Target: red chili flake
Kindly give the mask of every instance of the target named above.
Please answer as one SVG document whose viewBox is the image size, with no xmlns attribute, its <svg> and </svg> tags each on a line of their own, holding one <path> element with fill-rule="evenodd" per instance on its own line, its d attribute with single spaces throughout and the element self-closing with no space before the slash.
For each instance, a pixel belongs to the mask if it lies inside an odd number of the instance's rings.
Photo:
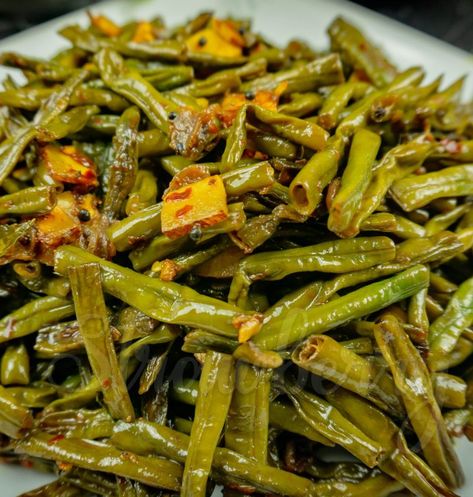
<svg viewBox="0 0 473 497">
<path fill-rule="evenodd" d="M 191 205 L 187 205 L 176 211 L 175 217 L 178 218 L 182 217 L 183 216 L 192 210 L 193 210 L 193 206 Z"/>
<path fill-rule="evenodd" d="M 59 434 L 49 440 L 48 443 L 49 445 L 53 445 L 57 443 L 65 438 L 65 436 L 61 434 Z"/>
<path fill-rule="evenodd" d="M 21 460 L 20 465 L 25 468 L 29 468 L 28 469 L 33 467 L 33 462 L 31 460 L 25 459 L 23 460 Z"/>
<path fill-rule="evenodd" d="M 111 387 L 112 382 L 110 378 L 106 378 L 102 383 L 103 388 L 107 389 Z"/>
<path fill-rule="evenodd" d="M 208 182 L 208 185 L 214 185 L 216 183 L 216 179 L 215 178 L 211 178 Z"/>
<path fill-rule="evenodd" d="M 192 192 L 192 188 L 188 187 L 190 188 L 186 188 L 183 192 L 175 191 L 170 193 L 166 196 L 165 201 L 168 201 L 183 200 L 187 199 L 191 196 Z"/>
</svg>

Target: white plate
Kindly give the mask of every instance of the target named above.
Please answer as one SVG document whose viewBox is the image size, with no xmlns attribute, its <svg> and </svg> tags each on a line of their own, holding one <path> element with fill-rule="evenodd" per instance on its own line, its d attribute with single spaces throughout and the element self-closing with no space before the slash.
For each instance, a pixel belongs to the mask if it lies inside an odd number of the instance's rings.
<svg viewBox="0 0 473 497">
<path fill-rule="evenodd" d="M 147 18 L 161 14 L 169 24 L 180 23 L 201 10 L 213 10 L 222 15 L 230 14 L 254 19 L 254 28 L 278 43 L 283 44 L 291 38 L 298 37 L 309 41 L 317 48 L 327 47 L 326 27 L 335 16 L 342 14 L 364 29 L 368 35 L 382 45 L 392 59 L 402 68 L 420 64 L 427 70 L 429 77 L 433 78 L 445 72 L 445 81 L 449 82 L 473 70 L 473 59 L 471 55 L 436 39 L 356 5 L 340 0 L 133 0 L 110 1 L 94 6 L 92 10 L 103 12 L 120 23 L 133 18 Z M 59 28 L 70 23 L 86 23 L 85 11 L 78 11 L 0 41 L 0 51 L 9 50 L 40 57 L 48 57 L 64 46 L 65 42 L 55 33 Z M 49 476 L 11 467 L 0 465 L 0 496 L 5 497 L 15 497 L 20 493 L 50 481 Z M 467 484 L 460 492 L 462 497 L 473 497 L 473 446 L 463 441 L 457 446 L 467 477 Z M 466 83 L 464 98 L 473 97 L 473 78 Z M 0 80 L 10 71 L 0 68 Z"/>
</svg>

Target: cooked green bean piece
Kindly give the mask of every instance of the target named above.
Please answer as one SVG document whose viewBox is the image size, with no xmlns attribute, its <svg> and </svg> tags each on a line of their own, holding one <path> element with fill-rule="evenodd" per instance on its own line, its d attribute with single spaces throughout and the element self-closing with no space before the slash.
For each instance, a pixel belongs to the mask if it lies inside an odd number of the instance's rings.
<svg viewBox="0 0 473 497">
<path fill-rule="evenodd" d="M 369 91 L 370 87 L 367 83 L 355 81 L 357 82 L 349 82 L 338 85 L 332 90 L 324 102 L 318 116 L 318 123 L 325 129 L 329 130 L 335 127 L 339 121 L 341 113 L 352 99 L 357 100 L 363 97 Z"/>
<path fill-rule="evenodd" d="M 103 49 L 97 55 L 97 63 L 104 81 L 113 91 L 130 100 L 138 106 L 155 126 L 165 133 L 168 131 L 168 121 L 167 112 L 178 109 L 173 103 L 164 97 L 146 80 L 137 72 L 124 67 L 124 62 L 121 56 L 115 51 L 108 49 Z"/>
<path fill-rule="evenodd" d="M 119 369 L 108 320 L 101 284 L 100 267 L 96 264 L 86 264 L 84 265 L 70 268 L 68 274 L 71 284 L 75 310 L 81 335 L 83 339 L 88 358 L 93 371 L 101 386 L 105 401 L 113 417 L 129 421 L 134 419 L 134 412 L 125 382 Z"/>
<path fill-rule="evenodd" d="M 355 240 L 339 240 L 331 242 L 326 242 L 312 246 L 269 253 L 262 252 L 245 258 L 241 261 L 233 279 L 229 295 L 229 301 L 238 303 L 241 307 L 247 296 L 248 289 L 252 282 L 263 279 L 271 281 L 279 280 L 290 274 L 302 271 L 317 271 L 335 273 L 343 273 L 354 269 L 358 270 L 368 268 L 384 262 L 388 262 L 395 257 L 395 250 L 393 242 L 386 237 L 374 237 L 370 238 L 359 238 Z"/>
<path fill-rule="evenodd" d="M 123 111 L 128 106 L 127 101 L 118 95 L 108 90 L 101 88 L 91 88 L 81 84 L 72 95 L 70 101 L 70 106 L 91 106 L 106 107 L 115 112 Z M 54 92 L 54 88 L 17 88 L 0 92 L 0 104 L 32 111 L 38 109 L 45 100 Z"/>
<path fill-rule="evenodd" d="M 18 497 L 79 497 L 83 495 L 83 491 L 77 487 L 72 484 L 59 479 L 59 480 L 30 491 L 23 493 Z"/>
<path fill-rule="evenodd" d="M 316 93 L 295 93 L 291 95 L 291 102 L 283 104 L 278 107 L 278 111 L 284 114 L 299 117 L 303 117 L 311 114 L 319 108 L 322 104 L 322 97 Z"/>
<path fill-rule="evenodd" d="M 140 211 L 155 204 L 158 194 L 158 190 L 155 176 L 150 170 L 141 169 L 137 172 L 134 184 L 129 194 L 126 202 L 125 211 L 128 216 Z"/>
<path fill-rule="evenodd" d="M 51 142 L 65 138 L 82 130 L 90 121 L 91 117 L 99 113 L 100 110 L 98 106 L 94 105 L 82 105 L 65 112 L 54 119 L 47 125 L 38 127 L 38 140 L 42 142 Z"/>
<path fill-rule="evenodd" d="M 140 112 L 136 107 L 132 106 L 125 110 L 120 119 L 117 126 L 116 134 L 113 140 L 113 159 L 108 171 L 108 176 L 106 184 L 106 193 L 104 199 L 103 212 L 111 219 L 115 219 L 122 209 L 125 201 L 132 189 L 135 182 L 138 166 L 138 149 L 137 136 L 140 119 Z"/>
<path fill-rule="evenodd" d="M 284 390 L 288 395 L 300 416 L 317 431 L 330 440 L 344 448 L 360 460 L 369 467 L 375 467 L 383 457 L 383 449 L 379 444 L 368 437 L 345 417 L 327 401 L 311 393 L 305 391 L 295 384 L 286 380 L 283 386 Z"/>
<path fill-rule="evenodd" d="M 473 324 L 473 278 L 469 278 L 461 284 L 451 298 L 444 313 L 435 320 L 432 324 L 429 331 L 430 352 L 429 359 L 429 365 L 431 369 L 436 370 L 436 360 L 453 351 L 463 331 Z"/>
<path fill-rule="evenodd" d="M 466 397 L 467 385 L 465 381 L 457 376 L 445 373 L 436 373 L 432 375 L 432 380 L 435 396 L 439 405 L 441 408 L 458 409 L 463 408 L 466 404 Z"/>
<path fill-rule="evenodd" d="M 415 209 L 425 206 L 434 200 L 440 198 L 473 195 L 473 165 L 465 165 L 449 167 L 441 170 L 417 176 L 413 175 L 395 181 L 391 188 L 391 192 L 394 199 L 405 211 L 410 212 Z"/>
<path fill-rule="evenodd" d="M 37 216 L 51 211 L 56 202 L 56 191 L 53 187 L 47 186 L 26 188 L 14 193 L 0 197 L 0 216 L 15 216 L 22 215 Z"/>
<path fill-rule="evenodd" d="M 90 52 L 98 52 L 102 49 L 113 49 L 124 55 L 141 59 L 162 60 L 179 60 L 184 50 L 184 45 L 177 41 L 173 40 L 156 40 L 152 42 L 142 43 L 131 41 L 126 42 L 118 40 L 114 40 L 107 37 L 96 37 L 92 31 L 83 29 L 76 25 L 71 25 L 65 27 L 59 31 L 59 34 L 72 42 L 74 46 Z"/>
<path fill-rule="evenodd" d="M 298 212 L 303 215 L 311 215 L 319 206 L 322 200 L 323 191 L 329 184 L 336 175 L 340 160 L 344 152 L 345 145 L 345 141 L 336 137 L 332 137 L 328 139 L 325 149 L 313 155 L 292 181 L 289 187 L 289 195 L 291 203 Z"/>
<path fill-rule="evenodd" d="M 15 453 L 23 454 L 71 464 L 81 468 L 110 473 L 136 480 L 154 487 L 172 490 L 179 490 L 182 472 L 180 465 L 172 461 L 155 457 L 143 457 L 136 454 L 125 453 L 106 443 L 77 439 L 68 439 L 57 437 L 52 437 L 50 434 L 38 431 L 33 435 L 19 441 L 15 447 Z"/>
<path fill-rule="evenodd" d="M 43 384 L 42 382 L 38 382 L 38 384 L 32 383 L 27 387 L 23 386 L 19 387 L 7 387 L 8 392 L 22 407 L 29 408 L 44 408 L 57 398 L 57 389 L 53 386 L 49 384 Z"/>
<path fill-rule="evenodd" d="M 322 333 L 353 320 L 389 306 L 396 302 L 413 295 L 428 285 L 428 270 L 423 266 L 417 265 L 385 280 L 371 284 L 347 294 L 333 301 L 317 306 L 306 311 L 299 311 L 289 316 L 281 316 L 265 324 L 253 341 L 263 349 L 283 349 L 315 333 Z"/>
<path fill-rule="evenodd" d="M 312 150 L 318 151 L 324 148 L 329 136 L 325 130 L 316 124 L 296 117 L 290 116 L 255 105 L 250 104 L 247 108 L 247 118 L 249 122 L 257 127 L 262 127 L 263 130 L 270 130 L 275 134 Z"/>
<path fill-rule="evenodd" d="M 353 214 L 359 211 L 361 202 L 371 180 L 373 165 L 381 144 L 381 138 L 377 134 L 367 130 L 361 129 L 354 134 L 349 154 L 348 162 L 342 177 L 340 188 L 332 201 L 329 209 L 328 228 L 332 231 L 340 236 L 347 237 L 352 236 L 355 228 L 352 224 Z"/>
<path fill-rule="evenodd" d="M 161 214 L 162 204 L 158 203 L 140 211 L 112 224 L 107 231 L 108 236 L 118 251 L 122 251 L 129 250 L 135 244 L 140 241 L 153 237 L 161 232 Z"/>
<path fill-rule="evenodd" d="M 456 488 L 462 484 L 463 476 L 460 464 L 447 433 L 440 409 L 434 397 L 432 383 L 425 363 L 396 318 L 390 314 L 385 314 L 382 319 L 375 327 L 375 337 L 383 355 L 389 366 L 396 385 L 403 399 L 407 413 L 420 442 L 425 458 L 433 469 L 449 487 Z"/>
<path fill-rule="evenodd" d="M 294 350 L 291 357 L 293 362 L 300 367 L 320 376 L 369 400 L 383 410 L 399 418 L 404 415 L 404 408 L 391 376 L 388 375 L 374 363 L 358 355 L 330 337 L 321 335 L 314 335 Z"/>
<path fill-rule="evenodd" d="M 217 447 L 212 463 L 214 471 L 224 480 L 228 478 L 249 485 L 263 492 L 271 492 L 289 497 L 320 497 L 316 490 L 316 485 L 307 479 L 271 466 L 263 465 L 227 449 Z M 158 454 L 182 462 L 187 460 L 190 437 L 159 424 L 139 420 L 130 424 L 120 422 L 116 426 L 111 440 L 113 444 L 125 450 L 132 449 L 142 454 Z"/>
<path fill-rule="evenodd" d="M 22 437 L 22 431 L 30 429 L 33 425 L 33 418 L 31 412 L 20 404 L 7 389 L 0 385 L 0 432 L 12 438 L 16 439 Z"/>
<path fill-rule="evenodd" d="M 20 343 L 20 344 L 7 347 L 1 359 L 0 370 L 1 383 L 5 386 L 10 385 L 28 385 L 30 382 L 30 361 L 27 349 L 24 344 Z"/>
<path fill-rule="evenodd" d="M 74 314 L 74 309 L 72 303 L 64 298 L 52 297 L 47 296 L 35 299 L 9 314 L 4 317 L 0 320 L 0 343 L 19 338 L 34 333 L 42 327 L 47 325 L 56 323 Z"/>
<path fill-rule="evenodd" d="M 391 82 L 397 73 L 396 68 L 386 59 L 381 51 L 374 45 L 354 26 L 341 17 L 338 17 L 330 26 L 328 30 L 330 37 L 333 51 L 340 51 L 342 55 L 354 68 L 363 70 L 376 86 L 383 86 Z"/>
<path fill-rule="evenodd" d="M 38 425 L 42 430 L 52 434 L 63 434 L 70 438 L 85 438 L 91 440 L 110 437 L 113 431 L 114 423 L 113 419 L 103 407 L 102 409 L 92 410 L 83 409 L 52 412 L 43 414 L 38 420 Z"/>
<path fill-rule="evenodd" d="M 267 458 L 269 415 L 269 407 L 271 383 L 271 371 L 253 366 L 242 362 L 237 365 L 235 388 L 228 414 L 225 436 L 225 446 L 230 449 L 241 454 L 246 457 L 257 460 L 261 464 L 267 464 Z"/>
<path fill-rule="evenodd" d="M 449 490 L 435 472 L 418 456 L 410 450 L 402 432 L 385 414 L 378 410 L 368 402 L 345 390 L 338 388 L 331 390 L 328 394 L 329 401 L 366 434 L 378 442 L 386 450 L 385 458 L 380 464 L 380 469 L 400 482 L 416 495 L 423 497 L 452 497 L 456 494 Z"/>
<path fill-rule="evenodd" d="M 206 355 L 199 386 L 199 393 L 197 399 L 194 421 L 192 426 L 182 482 L 181 495 L 185 497 L 190 496 L 200 496 L 205 497 L 207 482 L 218 441 L 224 425 L 230 405 L 235 381 L 234 363 L 231 356 L 212 351 L 208 351 Z"/>
</svg>

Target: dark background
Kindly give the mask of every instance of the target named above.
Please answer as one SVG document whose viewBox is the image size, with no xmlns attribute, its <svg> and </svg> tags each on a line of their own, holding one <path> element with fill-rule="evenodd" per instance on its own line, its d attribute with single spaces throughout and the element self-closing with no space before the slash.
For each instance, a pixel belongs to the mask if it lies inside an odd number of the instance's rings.
<svg viewBox="0 0 473 497">
<path fill-rule="evenodd" d="M 468 51 L 473 51 L 473 0 L 412 0 L 408 1 L 394 0 L 357 0 L 358 3 L 446 41 Z M 56 16 L 78 8 L 96 3 L 94 0 L 0 0 L 0 38 L 4 37 Z"/>
</svg>

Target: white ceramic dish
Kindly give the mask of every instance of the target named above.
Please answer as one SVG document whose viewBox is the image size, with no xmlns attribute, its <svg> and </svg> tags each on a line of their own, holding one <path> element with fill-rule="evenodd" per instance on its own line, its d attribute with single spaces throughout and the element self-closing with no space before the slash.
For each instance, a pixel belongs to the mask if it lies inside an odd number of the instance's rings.
<svg viewBox="0 0 473 497">
<path fill-rule="evenodd" d="M 93 10 L 102 12 L 121 22 L 134 18 L 147 18 L 161 14 L 169 24 L 182 22 L 200 10 L 213 10 L 222 15 L 229 14 L 253 19 L 255 29 L 263 33 L 275 42 L 282 44 L 295 37 L 307 40 L 317 47 L 327 47 L 326 27 L 335 16 L 342 14 L 364 29 L 368 35 L 382 45 L 391 58 L 402 68 L 420 64 L 427 70 L 429 77 L 434 78 L 441 73 L 445 73 L 445 82 L 449 82 L 456 78 L 473 70 L 473 58 L 470 54 L 394 21 L 343 0 L 112 0 L 94 6 Z M 65 42 L 56 33 L 59 28 L 69 23 L 82 23 L 86 21 L 85 11 L 78 11 L 0 41 L 0 51 L 14 51 L 38 57 L 48 57 L 64 46 Z M 50 476 L 14 467 L 0 465 L 0 497 L 12 497 L 50 481 Z M 467 476 L 467 485 L 459 492 L 462 497 L 473 497 L 473 445 L 462 441 L 458 446 L 458 451 Z M 465 87 L 464 98 L 473 98 L 473 78 L 469 78 Z M 0 68 L 0 80 L 4 77 L 10 71 Z"/>
</svg>

